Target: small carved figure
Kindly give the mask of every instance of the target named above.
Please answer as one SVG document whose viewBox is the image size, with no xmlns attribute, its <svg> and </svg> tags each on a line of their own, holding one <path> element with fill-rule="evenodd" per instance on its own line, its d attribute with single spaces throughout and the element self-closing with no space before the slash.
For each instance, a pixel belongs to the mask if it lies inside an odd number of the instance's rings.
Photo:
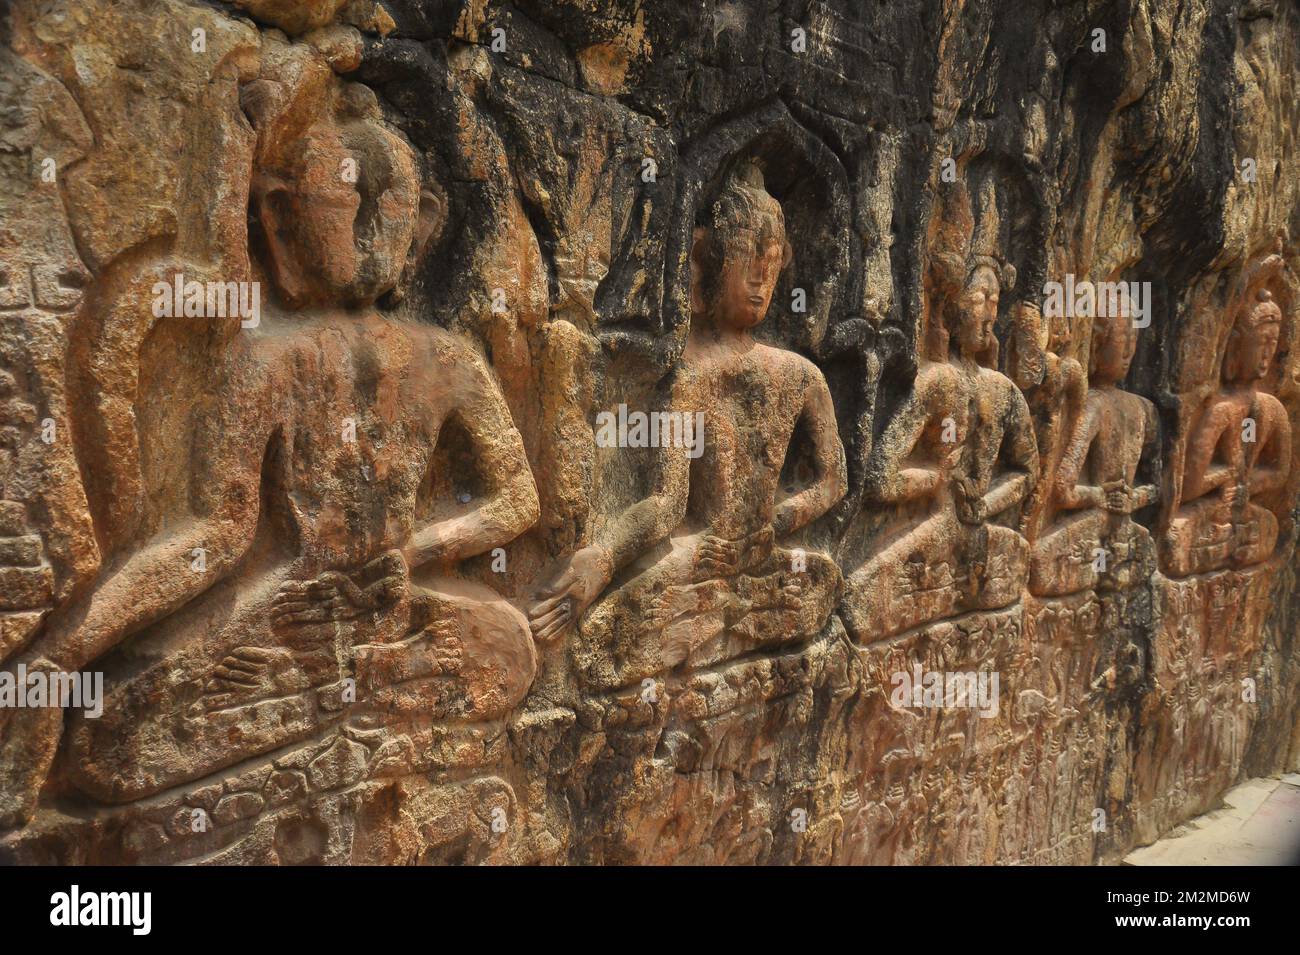
<svg viewBox="0 0 1300 955">
<path fill-rule="evenodd" d="M 896 505 L 905 526 L 886 541 L 883 549 L 850 575 L 841 608 L 848 631 L 859 642 L 871 642 L 968 609 L 1002 609 L 1018 600 L 1027 573 L 1028 545 L 1017 531 L 993 521 L 1018 507 L 1032 487 L 1038 464 L 1033 426 L 1024 396 L 1009 378 L 984 363 L 996 345 L 992 332 L 1002 285 L 1013 281 L 1013 272 L 987 255 L 975 255 L 967 262 L 959 296 L 945 296 L 939 310 L 940 319 L 931 325 L 930 357 L 921 363 L 912 394 L 887 427 L 876 446 L 870 471 L 878 482 L 873 496 L 879 503 Z"/>
<path fill-rule="evenodd" d="M 1135 350 L 1137 333 L 1126 310 L 1120 308 L 1114 315 L 1094 320 L 1088 390 L 1082 412 L 1073 423 L 1046 504 L 1042 530 L 1033 547 L 1030 568 L 1030 592 L 1044 596 L 1064 595 L 1097 586 L 1103 579 L 1121 587 L 1137 581 L 1132 573 L 1148 570 L 1140 558 L 1151 552 L 1150 534 L 1130 518 L 1132 513 L 1157 501 L 1158 489 L 1154 483 L 1138 483 L 1138 472 L 1145 453 L 1152 451 L 1158 435 L 1155 407 L 1148 399 L 1121 390 L 1118 385 L 1127 374 Z"/>
<path fill-rule="evenodd" d="M 1258 387 L 1274 367 L 1283 316 L 1269 289 L 1262 289 L 1237 313 L 1223 360 L 1221 392 L 1195 417 L 1187 444 L 1179 506 L 1165 534 L 1167 573 L 1178 578 L 1229 567 L 1242 568 L 1260 563 L 1271 557 L 1278 539 L 1278 518 L 1273 512 L 1255 501 L 1284 487 L 1291 463 L 1291 427 L 1285 408 L 1275 396 Z"/>
</svg>

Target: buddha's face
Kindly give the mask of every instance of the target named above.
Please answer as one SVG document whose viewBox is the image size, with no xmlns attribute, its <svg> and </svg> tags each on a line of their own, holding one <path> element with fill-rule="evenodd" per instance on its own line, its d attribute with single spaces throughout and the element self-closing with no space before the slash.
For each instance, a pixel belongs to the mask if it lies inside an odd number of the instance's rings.
<svg viewBox="0 0 1300 955">
<path fill-rule="evenodd" d="M 986 351 L 991 344 L 994 324 L 997 318 L 1000 287 L 999 280 L 992 268 L 981 265 L 974 270 L 958 300 L 958 319 L 956 333 L 958 347 L 963 355 L 975 355 Z"/>
<path fill-rule="evenodd" d="M 784 235 L 778 230 L 761 230 L 751 227 L 739 227 L 731 230 L 723 241 L 724 253 L 714 312 L 717 321 L 736 329 L 751 328 L 763 320 L 767 313 L 786 255 Z"/>
<path fill-rule="evenodd" d="M 1274 303 L 1266 302 L 1257 305 L 1246 319 L 1239 324 L 1235 332 L 1235 357 L 1236 379 L 1240 381 L 1256 381 L 1268 376 L 1279 344 L 1281 316 L 1280 311 Z"/>
<path fill-rule="evenodd" d="M 362 199 L 352 231 L 360 253 L 356 281 L 369 294 L 376 297 L 393 288 L 399 280 L 406 257 L 415 239 L 420 209 L 419 176 L 412 151 L 403 141 L 376 123 L 357 122 L 349 136 L 349 144 L 360 156 L 358 164 L 358 185 Z"/>
<path fill-rule="evenodd" d="M 1120 313 L 1105 319 L 1096 326 L 1094 342 L 1094 379 L 1097 384 L 1113 384 L 1120 381 L 1127 375 L 1136 347 L 1137 334 L 1124 308 Z"/>
<path fill-rule="evenodd" d="M 304 140 L 302 168 L 290 198 L 290 223 L 297 246 L 298 260 L 308 274 L 324 283 L 328 290 L 333 292 L 350 286 L 356 276 L 359 256 L 353 228 L 362 201 L 356 185 L 340 174 L 346 163 L 355 163 L 356 159 L 336 138 L 325 136 L 309 136 Z"/>
<path fill-rule="evenodd" d="M 286 246 L 276 260 L 281 263 L 280 282 L 297 299 L 370 303 L 396 285 L 415 235 L 419 206 L 418 177 L 409 147 L 375 123 L 357 119 L 344 125 L 322 124 L 309 131 L 299 145 L 297 166 L 289 189 L 269 198 L 277 205 L 272 241 Z"/>
</svg>

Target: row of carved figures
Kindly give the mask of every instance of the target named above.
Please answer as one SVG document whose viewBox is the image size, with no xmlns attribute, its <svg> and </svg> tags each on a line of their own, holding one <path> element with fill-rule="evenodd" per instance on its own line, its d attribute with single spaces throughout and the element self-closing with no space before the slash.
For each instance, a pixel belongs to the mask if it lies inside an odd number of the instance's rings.
<svg viewBox="0 0 1300 955">
<path fill-rule="evenodd" d="M 875 450 L 876 501 L 906 510 L 903 528 L 882 550 L 849 576 L 845 621 L 862 639 L 871 640 L 962 611 L 998 609 L 1017 601 L 1023 589 L 1048 599 L 1095 588 L 1126 588 L 1149 578 L 1155 557 L 1151 533 L 1132 515 L 1161 501 L 1160 477 L 1152 460 L 1161 441 L 1155 404 L 1124 389 L 1140 331 L 1125 307 L 1089 320 L 1092 324 L 1086 380 L 1079 362 L 1049 354 L 1048 380 L 1025 393 L 989 362 L 1004 268 L 993 258 L 972 255 L 964 283 L 951 303 L 939 303 L 942 324 L 919 368 L 913 392 L 886 428 Z M 1261 502 L 1285 487 L 1291 464 L 1291 425 L 1281 401 L 1260 386 L 1273 373 L 1284 318 L 1272 292 L 1262 287 L 1234 316 L 1222 364 L 1222 387 L 1192 417 L 1179 484 L 1179 504 L 1160 536 L 1164 572 L 1175 578 L 1261 564 L 1274 553 L 1280 532 L 1277 515 Z"/>
<path fill-rule="evenodd" d="M 895 513 L 880 547 L 845 579 L 835 559 L 790 541 L 842 499 L 849 483 L 830 387 L 813 361 L 753 337 L 791 255 L 782 208 L 754 163 L 737 162 L 694 232 L 689 338 L 671 378 L 671 411 L 706 413 L 701 454 L 664 447 L 652 493 L 603 526 L 517 607 L 486 586 L 455 577 L 456 564 L 510 543 L 539 519 L 538 487 L 499 385 L 482 356 L 451 332 L 376 309 L 443 224 L 443 207 L 421 188 L 413 149 L 385 126 L 374 95 L 358 84 L 334 85 L 308 123 L 288 81 L 262 78 L 244 90 L 257 141 L 251 212 L 260 226 L 262 269 L 277 291 L 257 326 L 234 333 L 210 379 L 219 398 L 199 427 L 191 466 L 192 512 L 104 567 L 95 583 L 52 611 L 38 635 L 2 665 L 34 672 L 81 672 L 135 635 L 126 674 L 112 683 L 97 720 L 43 707 L 0 712 L 0 826 L 28 820 L 62 743 L 71 783 L 100 800 L 127 803 L 318 734 L 343 721 L 485 721 L 506 717 L 526 696 L 538 668 L 535 644 L 573 633 L 571 655 L 589 692 L 623 688 L 681 665 L 700 666 L 817 635 L 837 610 L 853 638 L 865 643 L 967 611 L 1010 607 L 1027 588 L 1045 597 L 1125 582 L 1151 536 L 1131 515 L 1157 501 L 1157 485 L 1139 480 L 1144 452 L 1158 442 L 1153 404 L 1120 388 L 1134 353 L 1134 323 L 1123 313 L 1095 322 L 1085 396 L 1045 462 L 1027 397 L 990 359 L 1006 267 L 988 254 L 967 254 L 959 280 L 931 298 L 916 381 L 874 446 L 868 505 Z M 1188 442 L 1180 508 L 1164 533 L 1168 572 L 1183 575 L 1260 563 L 1274 551 L 1279 521 L 1254 499 L 1284 485 L 1290 459 L 1288 414 L 1259 384 L 1273 366 L 1283 315 L 1266 291 L 1235 317 L 1219 395 L 1200 412 Z M 442 431 L 460 429 L 483 485 L 440 511 L 424 506 Z M 796 441 L 806 441 L 806 479 L 786 487 L 782 471 Z M 353 183 L 329 174 L 352 159 L 366 172 Z M 1250 417 L 1258 430 L 1243 444 L 1242 420 Z M 271 522 L 277 533 L 270 545 L 258 531 Z"/>
</svg>

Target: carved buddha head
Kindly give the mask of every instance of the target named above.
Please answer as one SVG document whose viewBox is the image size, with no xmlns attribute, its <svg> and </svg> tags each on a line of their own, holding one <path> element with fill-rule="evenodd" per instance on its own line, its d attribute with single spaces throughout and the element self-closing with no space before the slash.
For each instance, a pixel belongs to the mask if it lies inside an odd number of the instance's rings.
<svg viewBox="0 0 1300 955">
<path fill-rule="evenodd" d="M 261 229 L 268 269 L 290 307 L 321 303 L 367 305 L 397 286 L 421 231 L 421 194 L 414 152 L 403 140 L 385 127 L 374 93 L 363 85 L 331 79 L 322 89 L 288 90 L 285 84 L 261 78 L 244 89 L 243 103 L 259 134 L 257 166 L 252 185 L 253 206 Z"/>
<path fill-rule="evenodd" d="M 1270 370 L 1278 348 L 1281 330 L 1281 312 L 1270 291 L 1261 288 L 1250 303 L 1239 311 L 1228 341 L 1223 367 L 1223 378 L 1229 383 L 1248 384 L 1266 377 Z"/>
<path fill-rule="evenodd" d="M 730 174 L 718 199 L 713 203 L 708 223 L 695 229 L 692 257 L 692 312 L 707 316 L 717 327 L 741 331 L 757 325 L 765 317 L 780 274 L 793 254 L 786 237 L 783 213 L 779 202 L 766 190 L 761 170 L 753 163 L 744 163 Z"/>
<path fill-rule="evenodd" d="M 978 257 L 957 300 L 956 321 L 953 331 L 956 345 L 963 355 L 982 354 L 989 346 L 997 316 L 1000 292 L 1000 281 L 995 262 Z"/>
<path fill-rule="evenodd" d="M 1113 385 L 1124 379 L 1127 374 L 1136 349 L 1137 332 L 1128 313 L 1128 307 L 1117 308 L 1115 314 L 1094 318 L 1090 356 L 1089 380 L 1092 385 Z"/>
<path fill-rule="evenodd" d="M 997 344 L 993 331 L 997 318 L 1001 291 L 1014 283 L 1014 269 L 989 256 L 975 255 L 969 259 L 963 284 L 949 307 L 944 310 L 949 347 L 955 346 L 959 354 L 972 360 L 988 362 L 996 353 Z"/>
</svg>

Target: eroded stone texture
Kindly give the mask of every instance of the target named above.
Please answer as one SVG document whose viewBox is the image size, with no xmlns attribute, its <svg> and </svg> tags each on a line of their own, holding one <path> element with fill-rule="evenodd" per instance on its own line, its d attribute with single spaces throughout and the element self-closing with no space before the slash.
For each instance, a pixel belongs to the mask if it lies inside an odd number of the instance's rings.
<svg viewBox="0 0 1300 955">
<path fill-rule="evenodd" d="M 1047 3 L 568 0 L 13 1 L 0 37 L 0 858 L 6 862 L 391 863 L 984 863 L 1112 861 L 1210 806 L 1236 779 L 1300 766 L 1300 603 L 1294 600 L 1300 359 L 1297 355 L 1300 14 L 1283 0 L 1148 0 L 1096 9 Z M 15 706 L 13 679 L 56 688 L 81 672 L 104 675 L 99 707 Z"/>
</svg>

